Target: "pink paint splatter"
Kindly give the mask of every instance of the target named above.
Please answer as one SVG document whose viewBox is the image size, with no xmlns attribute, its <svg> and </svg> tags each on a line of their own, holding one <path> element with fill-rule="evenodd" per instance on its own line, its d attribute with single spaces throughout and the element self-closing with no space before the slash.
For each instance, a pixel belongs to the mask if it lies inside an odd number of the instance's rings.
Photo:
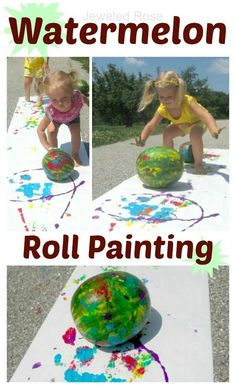
<svg viewBox="0 0 236 389">
<path fill-rule="evenodd" d="M 110 227 L 109 231 L 113 231 L 114 227 L 115 227 L 116 223 L 110 223 Z"/>
<path fill-rule="evenodd" d="M 65 333 L 62 337 L 65 343 L 68 344 L 75 345 L 76 333 L 76 329 L 72 327 L 70 327 Z"/>
<path fill-rule="evenodd" d="M 170 203 L 176 206 L 180 206 L 183 204 L 181 202 L 175 201 L 171 201 Z"/>
<path fill-rule="evenodd" d="M 77 367 L 74 360 L 72 360 L 69 366 L 69 369 L 74 370 L 76 370 L 76 366 Z"/>
<path fill-rule="evenodd" d="M 20 215 L 22 222 L 23 222 L 25 231 L 27 231 L 28 233 L 29 229 L 29 228 L 26 223 L 22 208 L 19 208 L 17 209 Z"/>
</svg>

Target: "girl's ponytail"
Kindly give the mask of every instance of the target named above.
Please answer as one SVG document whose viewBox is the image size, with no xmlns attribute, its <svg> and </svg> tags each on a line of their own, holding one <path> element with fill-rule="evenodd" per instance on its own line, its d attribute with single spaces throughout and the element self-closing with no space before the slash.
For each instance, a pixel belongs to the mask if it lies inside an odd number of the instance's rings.
<svg viewBox="0 0 236 389">
<path fill-rule="evenodd" d="M 144 88 L 144 92 L 138 108 L 138 112 L 140 112 L 146 108 L 146 106 L 150 104 L 155 96 L 156 96 L 156 92 L 155 81 L 153 80 L 148 80 L 145 84 Z"/>
</svg>

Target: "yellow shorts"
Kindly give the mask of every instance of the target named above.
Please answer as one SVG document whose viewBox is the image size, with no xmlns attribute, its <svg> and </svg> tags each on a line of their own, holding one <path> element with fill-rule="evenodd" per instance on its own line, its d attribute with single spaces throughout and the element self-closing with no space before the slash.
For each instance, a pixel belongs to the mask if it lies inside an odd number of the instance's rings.
<svg viewBox="0 0 236 389">
<path fill-rule="evenodd" d="M 24 67 L 24 77 L 37 78 L 43 78 L 43 69 L 41 68 L 30 68 Z"/>
<path fill-rule="evenodd" d="M 196 126 L 200 127 L 203 131 L 204 133 L 206 130 L 206 126 L 203 122 L 199 121 L 191 124 L 189 123 L 179 124 L 173 124 L 175 125 L 184 132 L 184 135 L 186 135 L 190 134 L 191 131 L 194 126 Z"/>
</svg>

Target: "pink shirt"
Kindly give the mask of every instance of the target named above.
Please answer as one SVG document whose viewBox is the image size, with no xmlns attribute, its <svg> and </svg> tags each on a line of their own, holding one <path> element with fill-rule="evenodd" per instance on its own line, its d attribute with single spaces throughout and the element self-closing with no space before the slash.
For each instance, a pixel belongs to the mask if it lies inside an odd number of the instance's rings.
<svg viewBox="0 0 236 389">
<path fill-rule="evenodd" d="M 78 91 L 74 91 L 72 98 L 72 103 L 71 108 L 69 111 L 65 112 L 61 112 L 53 106 L 52 102 L 48 102 L 50 103 L 45 107 L 45 112 L 51 121 L 54 121 L 58 123 L 65 123 L 65 124 L 70 122 L 79 116 L 81 108 L 83 107 L 84 103 L 83 98 L 80 92 Z"/>
</svg>

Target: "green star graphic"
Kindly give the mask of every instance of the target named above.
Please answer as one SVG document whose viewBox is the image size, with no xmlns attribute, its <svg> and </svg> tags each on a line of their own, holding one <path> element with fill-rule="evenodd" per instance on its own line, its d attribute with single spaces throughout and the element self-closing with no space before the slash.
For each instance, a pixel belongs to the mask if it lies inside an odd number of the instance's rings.
<svg viewBox="0 0 236 389">
<path fill-rule="evenodd" d="M 228 257 L 222 253 L 222 250 L 220 246 L 221 245 L 221 241 L 220 241 L 215 244 L 214 243 L 211 261 L 207 264 L 203 265 L 196 263 L 197 256 L 196 252 L 192 259 L 189 260 L 192 262 L 193 270 L 195 272 L 208 272 L 208 273 L 212 278 L 214 269 L 219 270 L 219 266 L 228 264 L 224 259 Z"/>
<path fill-rule="evenodd" d="M 25 34 L 22 44 L 17 44 L 13 50 L 12 55 L 14 55 L 22 49 L 27 46 L 29 54 L 36 48 L 42 56 L 47 56 L 47 45 L 43 41 L 45 31 L 44 27 L 49 23 L 58 23 L 61 27 L 64 23 L 58 19 L 64 14 L 58 11 L 59 3 L 52 3 L 47 5 L 40 3 L 37 4 L 33 3 L 26 4 L 28 5 L 21 4 L 21 8 L 19 11 L 11 8 L 5 7 L 5 9 L 10 15 L 16 19 L 18 27 L 20 26 L 21 20 L 24 16 L 30 19 L 32 24 L 32 30 L 34 29 L 34 25 L 37 17 L 39 17 L 43 19 L 42 27 L 39 36 L 37 44 L 30 44 L 27 38 L 27 34 Z M 5 32 L 10 34 L 12 37 L 12 33 L 10 27 L 5 29 Z M 12 39 L 9 43 L 15 43 Z M 57 46 L 56 43 L 52 45 Z"/>
</svg>

